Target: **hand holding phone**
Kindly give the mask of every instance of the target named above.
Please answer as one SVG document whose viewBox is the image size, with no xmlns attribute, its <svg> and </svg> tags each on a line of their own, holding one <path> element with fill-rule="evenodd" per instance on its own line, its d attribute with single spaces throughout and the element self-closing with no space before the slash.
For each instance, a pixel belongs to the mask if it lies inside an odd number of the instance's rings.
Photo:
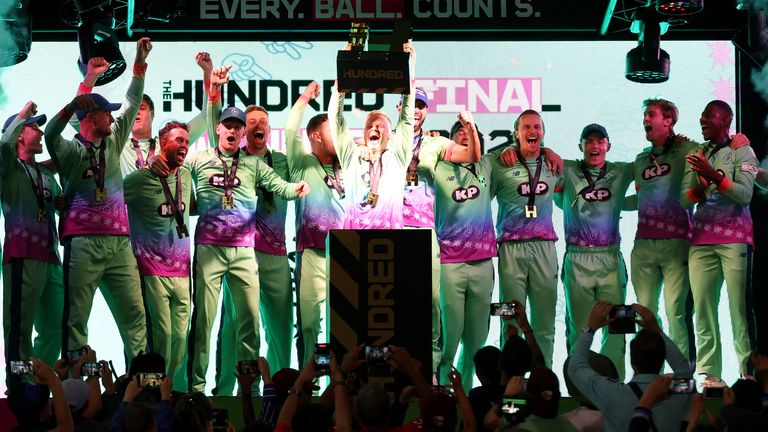
<svg viewBox="0 0 768 432">
<path fill-rule="evenodd" d="M 237 366 L 238 370 L 238 374 L 243 375 L 250 375 L 257 376 L 260 374 L 258 360 L 240 360 Z"/>
<path fill-rule="evenodd" d="M 609 317 L 611 320 L 608 325 L 608 330 L 610 334 L 627 334 L 636 333 L 636 325 L 635 321 L 636 317 L 636 313 L 631 305 L 614 305 L 609 313 Z"/>
<path fill-rule="evenodd" d="M 325 343 L 317 343 L 314 348 L 315 360 L 315 370 L 320 373 L 324 375 L 330 375 L 330 370 L 331 356 L 329 344 Z"/>
<path fill-rule="evenodd" d="M 213 428 L 214 432 L 226 432 L 229 426 L 228 417 L 228 409 L 212 409 L 211 413 L 212 417 Z"/>
<path fill-rule="evenodd" d="M 491 303 L 490 308 L 490 316 L 497 316 L 514 318 L 517 314 L 517 310 L 515 304 L 511 302 L 501 302 L 497 303 Z"/>
<path fill-rule="evenodd" d="M 10 373 L 17 375 L 34 375 L 33 362 L 28 360 L 10 360 Z"/>
<path fill-rule="evenodd" d="M 140 387 L 145 388 L 158 388 L 162 382 L 165 376 L 165 373 L 138 373 L 139 379 L 139 383 Z"/>
<path fill-rule="evenodd" d="M 81 376 L 91 377 L 92 376 L 101 377 L 101 364 L 97 362 L 86 362 L 82 364 L 81 371 Z"/>
<path fill-rule="evenodd" d="M 670 394 L 689 394 L 694 392 L 696 387 L 696 383 L 694 379 L 684 378 L 673 378 L 670 384 L 669 391 Z"/>
</svg>

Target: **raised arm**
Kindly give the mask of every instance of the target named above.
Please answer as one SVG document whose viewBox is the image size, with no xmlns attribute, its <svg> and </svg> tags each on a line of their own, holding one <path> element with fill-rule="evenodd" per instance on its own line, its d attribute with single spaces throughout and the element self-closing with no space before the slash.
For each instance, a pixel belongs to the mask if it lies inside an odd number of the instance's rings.
<svg viewBox="0 0 768 432">
<path fill-rule="evenodd" d="M 415 85 L 414 76 L 416 52 L 413 46 L 409 41 L 403 45 L 403 51 L 410 53 L 411 80 L 410 85 L 410 92 L 403 99 L 397 124 L 393 135 L 390 141 L 391 145 L 390 150 L 394 152 L 403 165 L 407 165 L 410 161 L 412 157 L 411 147 L 413 142 L 413 131 L 415 111 Z"/>
<path fill-rule="evenodd" d="M 467 111 L 463 111 L 458 115 L 458 119 L 469 134 L 469 144 L 465 146 L 452 142 L 446 150 L 445 159 L 454 163 L 475 163 L 479 161 L 481 156 L 481 149 L 479 135 L 471 112 Z"/>
<path fill-rule="evenodd" d="M 207 101 L 210 87 L 210 76 L 213 68 L 212 61 L 208 52 L 198 52 L 195 58 L 196 63 L 201 69 L 203 74 L 204 90 L 204 96 L 203 100 Z M 207 126 L 207 102 L 204 102 L 206 105 L 196 116 L 189 121 L 189 129 L 190 143 L 194 143 L 206 130 Z"/>
<path fill-rule="evenodd" d="M 73 116 L 76 110 L 91 110 L 97 108 L 96 103 L 87 95 L 78 95 L 47 122 L 44 132 L 44 141 L 47 149 L 56 166 L 61 167 L 60 159 L 65 156 L 67 152 L 72 150 L 75 145 L 70 141 L 64 139 L 61 134 L 67 124 L 67 120 Z"/>
<path fill-rule="evenodd" d="M 4 173 L 8 166 L 16 159 L 17 153 L 16 144 L 23 128 L 26 120 L 36 114 L 37 106 L 33 101 L 29 101 L 12 121 L 8 127 L 3 133 L 0 139 L 0 173 Z"/>
<path fill-rule="evenodd" d="M 121 108 L 118 114 L 114 117 L 115 121 L 111 127 L 119 150 L 121 152 L 131 134 L 132 128 L 142 100 L 145 78 L 146 69 L 147 69 L 146 59 L 152 48 L 152 44 L 149 38 L 145 37 L 137 40 L 136 54 L 133 67 L 133 76 L 126 93 L 126 102 L 122 104 Z"/>
<path fill-rule="evenodd" d="M 207 114 L 208 134 L 209 146 L 214 149 L 218 144 L 218 137 L 216 130 L 218 123 L 218 119 L 221 113 L 222 105 L 221 89 L 230 79 L 228 72 L 231 68 L 231 65 L 214 68 L 211 72 L 210 77 L 209 96 L 207 104 Z"/>
<path fill-rule="evenodd" d="M 356 146 L 351 139 L 348 127 L 343 116 L 343 109 L 345 93 L 339 92 L 337 84 L 334 84 L 328 106 L 328 118 L 330 131 L 334 147 L 342 166 L 347 166 L 352 159 L 353 151 Z"/>
<path fill-rule="evenodd" d="M 604 301 L 598 301 L 592 309 L 588 322 L 589 331 L 585 331 L 581 336 L 572 351 L 568 369 L 568 373 L 572 381 L 585 397 L 599 408 L 604 407 L 613 396 L 618 387 L 622 385 L 606 378 L 594 371 L 588 364 L 589 351 L 596 331 L 608 323 L 608 315 L 613 305 Z"/>
<path fill-rule="evenodd" d="M 306 154 L 301 132 L 301 122 L 305 111 L 309 103 L 309 101 L 318 97 L 320 90 L 320 86 L 316 81 L 312 81 L 293 105 L 288 115 L 285 126 L 286 146 L 286 155 L 290 172 L 293 173 L 294 168 L 294 164 Z"/>
</svg>

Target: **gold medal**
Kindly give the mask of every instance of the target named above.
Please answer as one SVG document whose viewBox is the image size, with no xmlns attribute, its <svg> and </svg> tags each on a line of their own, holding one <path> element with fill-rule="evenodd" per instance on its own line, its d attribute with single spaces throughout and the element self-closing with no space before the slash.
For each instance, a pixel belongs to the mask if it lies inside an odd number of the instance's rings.
<svg viewBox="0 0 768 432">
<path fill-rule="evenodd" d="M 45 222 L 46 218 L 46 211 L 43 209 L 38 209 L 38 214 L 37 216 L 38 222 Z"/>
<path fill-rule="evenodd" d="M 526 218 L 537 218 L 537 209 L 535 205 L 525 205 L 525 214 Z"/>
<path fill-rule="evenodd" d="M 232 208 L 233 210 L 234 206 L 234 198 L 231 196 L 226 196 L 226 195 L 222 197 L 222 209 Z"/>
<path fill-rule="evenodd" d="M 377 193 L 369 192 L 367 198 L 366 203 L 372 206 L 373 207 L 375 207 L 378 200 L 378 195 Z"/>
<path fill-rule="evenodd" d="M 107 193 L 105 188 L 101 187 L 97 187 L 96 192 L 96 201 L 99 202 L 106 202 L 107 200 Z"/>
<path fill-rule="evenodd" d="M 418 174 L 415 172 L 408 172 L 406 176 L 406 181 L 408 186 L 418 186 Z"/>
</svg>

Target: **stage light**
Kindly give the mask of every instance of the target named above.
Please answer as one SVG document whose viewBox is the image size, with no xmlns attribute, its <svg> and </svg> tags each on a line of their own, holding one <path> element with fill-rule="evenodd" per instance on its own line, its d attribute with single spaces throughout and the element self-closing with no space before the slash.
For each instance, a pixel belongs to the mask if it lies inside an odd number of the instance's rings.
<svg viewBox="0 0 768 432">
<path fill-rule="evenodd" d="M 640 23 L 639 28 L 638 46 L 632 49 L 627 53 L 625 75 L 628 80 L 641 83 L 660 83 L 668 80 L 670 71 L 670 57 L 668 53 L 660 48 L 660 38 L 661 34 L 660 17 L 651 7 L 636 10 L 635 21 Z"/>
<path fill-rule="evenodd" d="M 700 12 L 704 9 L 704 0 L 683 0 L 685 1 L 677 0 L 656 0 L 656 10 L 661 14 L 673 16 L 682 16 L 691 15 Z"/>
<path fill-rule="evenodd" d="M 32 32 L 30 16 L 28 12 L 28 1 L 18 1 L 14 6 L 6 9 L 0 16 L 0 36 L 3 40 L 0 44 L 0 67 L 5 67 L 14 65 L 23 61 L 27 58 L 31 48 L 31 36 Z"/>
<path fill-rule="evenodd" d="M 100 75 L 95 84 L 99 86 L 110 82 L 120 76 L 126 69 L 126 62 L 119 48 L 118 40 L 114 32 L 114 18 L 110 1 L 96 0 L 74 0 L 81 20 L 77 30 L 78 42 L 80 50 L 80 56 L 78 60 L 78 65 L 82 74 L 86 73 L 88 60 L 93 57 L 104 57 L 109 63 L 109 69 Z"/>
</svg>

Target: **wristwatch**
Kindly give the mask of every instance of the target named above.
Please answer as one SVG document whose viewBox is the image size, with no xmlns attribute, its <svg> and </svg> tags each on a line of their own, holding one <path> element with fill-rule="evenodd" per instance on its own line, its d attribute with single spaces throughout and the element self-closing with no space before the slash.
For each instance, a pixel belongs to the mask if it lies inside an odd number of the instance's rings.
<svg viewBox="0 0 768 432">
<path fill-rule="evenodd" d="M 595 334 L 595 329 L 593 329 L 588 325 L 587 325 L 582 328 L 582 333 L 588 332 L 592 334 Z"/>
</svg>

